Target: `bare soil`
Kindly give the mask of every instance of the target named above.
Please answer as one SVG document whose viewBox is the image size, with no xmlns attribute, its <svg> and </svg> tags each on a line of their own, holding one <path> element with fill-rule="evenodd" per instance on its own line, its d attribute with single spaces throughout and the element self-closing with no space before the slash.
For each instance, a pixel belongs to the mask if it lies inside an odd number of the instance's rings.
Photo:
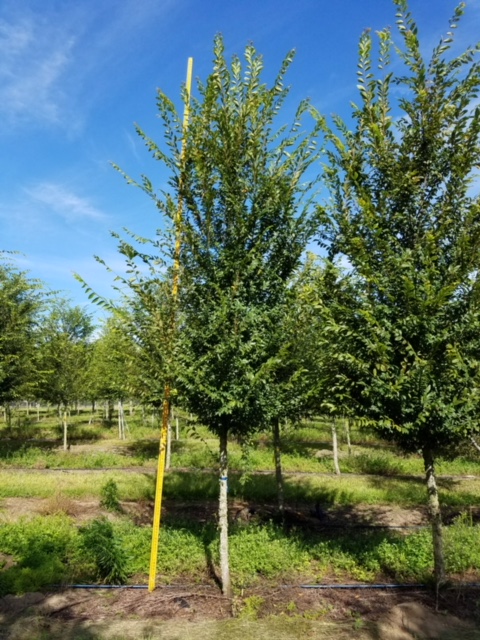
<svg viewBox="0 0 480 640">
<path fill-rule="evenodd" d="M 317 529 L 328 527 L 410 527 L 425 526 L 428 522 L 426 510 L 421 508 L 407 509 L 395 506 L 369 505 L 336 506 L 322 509 L 302 505 L 294 509 L 287 509 L 286 516 L 287 524 Z M 49 498 L 4 498 L 0 500 L 0 522 L 10 521 L 62 511 L 74 517 L 80 524 L 101 515 L 116 517 L 100 507 L 98 499 L 75 499 L 62 496 L 56 496 Z M 164 500 L 162 518 L 185 519 L 206 522 L 216 518 L 217 508 L 216 501 L 184 502 Z M 255 518 L 263 521 L 275 518 L 277 511 L 274 505 L 259 505 L 233 500 L 230 505 L 230 515 L 233 520 L 247 521 Z M 138 525 L 146 525 L 152 523 L 153 503 L 148 501 L 131 502 L 123 501 L 122 506 L 124 512 L 132 517 Z"/>
<path fill-rule="evenodd" d="M 480 634 L 473 624 L 464 622 L 466 598 L 457 599 L 457 615 L 435 612 L 431 596 L 422 591 L 405 594 L 380 591 L 361 593 L 353 591 L 317 591 L 264 584 L 238 595 L 232 600 L 225 599 L 213 587 L 185 585 L 159 588 L 152 593 L 145 590 L 120 589 L 116 590 L 68 590 L 47 594 L 34 593 L 21 596 L 8 596 L 0 600 L 0 638 L 7 640 L 31 640 L 35 638 L 90 639 L 126 638 L 150 639 L 213 638 L 225 640 L 241 637 L 245 640 L 256 638 L 356 638 L 368 640 L 418 640 L 422 638 L 437 639 L 478 640 Z M 262 602 L 255 615 L 249 615 L 249 602 Z M 453 606 L 444 598 L 440 608 Z"/>
</svg>

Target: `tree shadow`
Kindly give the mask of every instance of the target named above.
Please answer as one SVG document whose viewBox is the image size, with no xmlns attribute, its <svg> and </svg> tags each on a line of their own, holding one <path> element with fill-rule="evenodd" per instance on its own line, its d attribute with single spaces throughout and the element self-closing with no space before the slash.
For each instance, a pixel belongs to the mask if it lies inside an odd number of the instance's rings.
<svg viewBox="0 0 480 640">
<path fill-rule="evenodd" d="M 158 459 L 160 442 L 158 438 L 148 438 L 131 442 L 123 448 L 126 455 L 130 457 L 138 457 L 144 460 Z M 172 440 L 171 445 L 171 453 L 180 453 L 188 449 L 188 444 L 179 440 Z"/>
<path fill-rule="evenodd" d="M 39 450 L 43 452 L 48 452 L 58 447 L 60 443 L 56 440 L 35 440 L 13 439 L 7 440 L 0 440 L 0 459 L 7 459 L 16 453 L 21 451 L 26 452 L 33 449 Z"/>
</svg>

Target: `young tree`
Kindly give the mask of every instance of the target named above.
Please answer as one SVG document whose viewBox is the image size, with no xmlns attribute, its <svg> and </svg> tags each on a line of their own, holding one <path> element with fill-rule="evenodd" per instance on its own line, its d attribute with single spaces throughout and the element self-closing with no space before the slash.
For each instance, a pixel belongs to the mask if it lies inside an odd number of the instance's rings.
<svg viewBox="0 0 480 640">
<path fill-rule="evenodd" d="M 318 222 L 317 209 L 309 201 L 311 184 L 300 182 L 317 156 L 316 141 L 319 128 L 305 134 L 300 132 L 302 117 L 308 109 L 308 102 L 301 102 L 290 129 L 274 130 L 275 122 L 288 93 L 282 82 L 294 55 L 287 56 L 271 89 L 261 82 L 263 62 L 252 46 L 245 48 L 245 68 L 237 56 L 227 63 L 221 38 L 216 38 L 214 50 L 214 71 L 204 84 L 199 84 L 200 99 L 193 101 L 185 147 L 183 169 L 173 183 L 184 206 L 182 236 L 180 305 L 182 317 L 179 387 L 187 407 L 220 438 L 220 487 L 219 510 L 223 593 L 229 595 L 227 497 L 228 459 L 227 445 L 229 433 L 241 437 L 278 419 L 282 411 L 277 372 L 282 368 L 283 321 L 289 311 L 289 282 L 299 265 L 302 254 Z M 170 118 L 170 104 L 164 100 L 160 106 L 165 118 Z"/>
<path fill-rule="evenodd" d="M 366 31 L 361 39 L 358 76 L 361 105 L 353 107 L 354 132 L 337 118 L 335 131 L 328 132 L 331 144 L 327 174 L 332 196 L 332 255 L 345 255 L 357 284 L 356 304 L 344 308 L 343 317 L 335 328 L 337 340 L 331 351 L 332 358 L 351 368 L 351 391 L 365 415 L 374 422 L 379 433 L 395 442 L 405 451 L 420 451 L 423 455 L 434 542 L 435 579 L 438 588 L 445 578 L 441 520 L 435 472 L 435 457 L 450 453 L 456 444 L 478 429 L 480 332 L 480 201 L 474 183 L 480 160 L 480 110 L 477 97 L 480 86 L 479 44 L 456 57 L 452 56 L 453 33 L 464 11 L 463 3 L 456 8 L 448 33 L 435 48 L 429 60 L 424 59 L 416 25 L 404 0 L 395 0 L 400 45 L 393 48 L 390 30 L 379 31 L 379 72 L 372 70 L 373 35 Z M 393 72 L 403 63 L 403 76 Z M 391 52 L 395 53 L 395 66 L 390 65 Z"/>
<path fill-rule="evenodd" d="M 124 440 L 125 434 L 123 427 L 122 414 L 123 402 L 127 397 L 131 397 L 132 379 L 132 361 L 134 357 L 135 349 L 131 339 L 124 329 L 121 322 L 116 317 L 110 317 L 104 324 L 99 336 L 92 343 L 90 356 L 86 373 L 86 393 L 93 401 L 101 399 L 106 401 L 113 412 L 114 401 L 119 401 L 119 437 Z M 109 409 L 106 416 L 106 422 L 111 423 L 112 417 Z"/>
</svg>

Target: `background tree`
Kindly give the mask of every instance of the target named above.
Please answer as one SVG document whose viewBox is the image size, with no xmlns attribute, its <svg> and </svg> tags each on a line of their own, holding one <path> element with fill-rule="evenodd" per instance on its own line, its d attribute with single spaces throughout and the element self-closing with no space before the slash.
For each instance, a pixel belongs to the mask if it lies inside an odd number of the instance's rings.
<svg viewBox="0 0 480 640">
<path fill-rule="evenodd" d="M 338 118 L 328 136 L 332 144 L 326 171 L 332 196 L 332 255 L 346 256 L 357 284 L 357 304 L 344 308 L 343 320 L 336 326 L 337 347 L 331 350 L 332 358 L 341 359 L 351 367 L 352 393 L 358 401 L 358 408 L 373 422 L 377 431 L 407 451 L 421 451 L 424 461 L 434 541 L 435 577 L 438 586 L 445 578 L 440 510 L 435 474 L 435 460 L 438 455 L 448 455 L 459 441 L 478 430 L 480 309 L 479 286 L 480 209 L 478 196 L 473 184 L 479 164 L 480 110 L 477 99 L 480 82 L 480 67 L 475 58 L 480 46 L 471 47 L 457 57 L 452 57 L 453 33 L 464 11 L 464 3 L 457 6 L 446 37 L 442 38 L 428 62 L 423 57 L 416 24 L 408 11 L 406 0 L 395 0 L 401 45 L 393 48 L 389 29 L 379 32 L 379 72 L 372 71 L 372 35 L 368 31 L 361 36 L 358 78 L 361 103 L 353 108 L 354 132 Z M 402 62 L 405 75 L 392 72 Z M 395 68 L 389 64 L 392 50 L 396 53 Z"/>
<path fill-rule="evenodd" d="M 45 400 L 57 406 L 59 410 L 68 411 L 72 404 L 86 395 L 86 378 L 90 348 L 90 340 L 94 327 L 91 317 L 79 306 L 70 306 L 68 302 L 62 299 L 53 301 L 48 311 L 42 319 L 42 329 L 39 345 L 39 361 L 42 372 L 40 395 Z"/>
<path fill-rule="evenodd" d="M 5 405 L 7 420 L 10 420 L 9 404 L 16 400 L 32 397 L 37 380 L 37 370 L 35 352 L 39 313 L 44 302 L 44 296 L 40 282 L 29 278 L 26 273 L 18 270 L 0 252 L 0 257 L 3 261 L 0 265 L 0 404 Z"/>
<path fill-rule="evenodd" d="M 99 335 L 91 345 L 91 352 L 86 373 L 86 393 L 92 401 L 103 399 L 107 404 L 106 421 L 111 424 L 114 403 L 119 402 L 118 418 L 119 422 L 119 436 L 122 440 L 126 436 L 123 417 L 123 403 L 127 398 L 132 397 L 132 389 L 135 385 L 133 378 L 136 372 L 132 366 L 135 354 L 135 348 L 130 337 L 126 332 L 120 320 L 113 316 L 106 320 Z"/>
</svg>

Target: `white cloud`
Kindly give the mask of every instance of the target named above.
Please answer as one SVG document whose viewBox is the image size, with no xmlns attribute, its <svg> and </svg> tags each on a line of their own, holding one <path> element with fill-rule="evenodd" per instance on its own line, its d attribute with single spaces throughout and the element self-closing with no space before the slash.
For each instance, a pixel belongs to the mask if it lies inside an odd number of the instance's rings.
<svg viewBox="0 0 480 640">
<path fill-rule="evenodd" d="M 3 122 L 3 126 L 10 129 L 26 122 L 39 121 L 46 123 L 58 123 L 64 97 L 61 87 L 61 82 L 67 70 L 74 42 L 73 38 L 60 33 L 49 25 L 28 16 L 23 16 L 18 20 L 0 19 L 0 49 L 2 53 L 0 60 L 0 115 Z"/>
<path fill-rule="evenodd" d="M 0 8 L 0 131 L 4 133 L 26 125 L 43 126 L 57 126 L 71 134 L 79 131 L 89 110 L 107 94 L 115 84 L 123 82 L 130 69 L 142 63 L 138 51 L 144 46 L 146 37 L 154 37 L 154 24 L 163 24 L 159 19 L 166 16 L 179 4 L 179 0 L 144 0 L 140 3 L 136 0 L 104 0 L 100 3 L 93 0 L 64 4 L 46 0 L 39 4 L 31 0 L 25 0 L 20 3 L 7 1 Z"/>
<path fill-rule="evenodd" d="M 44 182 L 24 190 L 34 203 L 38 203 L 43 206 L 58 214 L 68 222 L 73 222 L 87 219 L 97 221 L 103 221 L 107 219 L 107 215 L 92 204 L 89 199 L 78 195 L 64 186 L 55 183 Z"/>
</svg>

